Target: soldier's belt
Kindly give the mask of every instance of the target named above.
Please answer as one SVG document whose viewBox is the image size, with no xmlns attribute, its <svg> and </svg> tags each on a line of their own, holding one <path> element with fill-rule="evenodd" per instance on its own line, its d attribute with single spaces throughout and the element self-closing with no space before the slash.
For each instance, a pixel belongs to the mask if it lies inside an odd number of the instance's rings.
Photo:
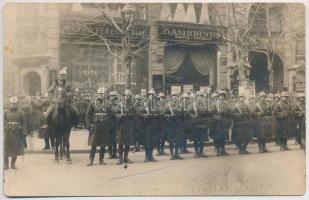
<svg viewBox="0 0 309 200">
<path fill-rule="evenodd" d="M 106 113 L 95 113 L 95 120 L 99 121 L 103 121 L 103 120 L 107 119 L 107 115 L 109 114 Z"/>
</svg>

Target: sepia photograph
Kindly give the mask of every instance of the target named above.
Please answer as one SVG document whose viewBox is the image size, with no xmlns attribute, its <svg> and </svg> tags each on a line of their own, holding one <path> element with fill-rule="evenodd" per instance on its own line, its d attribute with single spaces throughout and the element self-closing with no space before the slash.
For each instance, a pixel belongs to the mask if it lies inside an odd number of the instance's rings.
<svg viewBox="0 0 309 200">
<path fill-rule="evenodd" d="M 3 135 L 3 196 L 8 197 L 119 197 L 224 196 L 291 196 L 304 197 L 306 190 L 306 136 L 305 11 L 308 6 L 305 2 L 248 1 L 222 2 L 218 1 L 182 2 L 129 2 L 115 0 L 111 2 L 21 2 L 9 2 L 2 5 L 3 93 Z"/>
</svg>

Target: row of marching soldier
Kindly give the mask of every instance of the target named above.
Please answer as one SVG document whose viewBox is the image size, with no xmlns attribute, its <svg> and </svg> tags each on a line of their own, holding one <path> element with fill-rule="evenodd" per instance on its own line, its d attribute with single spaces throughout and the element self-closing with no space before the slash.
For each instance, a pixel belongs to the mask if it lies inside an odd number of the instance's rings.
<svg viewBox="0 0 309 200">
<path fill-rule="evenodd" d="M 229 139 L 229 130 L 232 130 L 232 142 L 236 144 L 240 154 L 248 154 L 247 145 L 256 137 L 260 153 L 269 152 L 267 148 L 267 142 L 274 140 L 280 145 L 280 151 L 289 150 L 287 143 L 288 138 L 294 137 L 299 145 L 304 149 L 305 137 L 305 94 L 299 93 L 292 101 L 287 92 L 283 92 L 279 95 L 267 94 L 260 92 L 257 99 L 253 96 L 248 99 L 241 95 L 236 98 L 229 98 L 226 92 L 222 90 L 211 94 L 201 91 L 195 93 L 178 95 L 165 96 L 164 92 L 156 95 L 153 89 L 149 91 L 147 95 L 133 95 L 130 90 L 126 90 L 123 95 L 119 95 L 114 91 L 107 95 L 103 88 L 99 88 L 96 95 L 91 102 L 86 113 L 86 126 L 90 133 L 88 142 L 91 147 L 90 160 L 88 167 L 92 165 L 95 157 L 96 147 L 100 147 L 99 163 L 104 164 L 105 147 L 109 146 L 110 158 L 116 158 L 116 149 L 118 144 L 119 157 L 118 164 L 133 162 L 129 158 L 129 152 L 130 146 L 134 146 L 137 151 L 139 144 L 143 145 L 145 152 L 145 162 L 156 161 L 153 154 L 154 149 L 156 146 L 158 156 L 166 154 L 164 148 L 166 140 L 169 144 L 170 160 L 181 159 L 180 152 L 185 152 L 187 139 L 192 140 L 194 144 L 195 153 L 194 157 L 207 157 L 204 150 L 205 143 L 212 137 L 218 156 L 229 155 L 224 146 Z"/>
</svg>

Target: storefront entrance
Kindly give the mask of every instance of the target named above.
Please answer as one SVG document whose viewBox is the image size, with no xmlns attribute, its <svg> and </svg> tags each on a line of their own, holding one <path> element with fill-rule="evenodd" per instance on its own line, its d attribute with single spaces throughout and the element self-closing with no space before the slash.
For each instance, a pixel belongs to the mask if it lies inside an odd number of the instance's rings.
<svg viewBox="0 0 309 200">
<path fill-rule="evenodd" d="M 249 55 L 249 62 L 251 66 L 250 75 L 250 80 L 255 81 L 256 92 L 264 91 L 269 92 L 270 88 L 269 83 L 269 73 L 267 67 L 268 67 L 266 54 L 262 53 L 256 52 L 250 52 Z M 277 92 L 282 90 L 283 86 L 284 75 L 283 68 L 283 64 L 281 60 L 278 55 L 275 55 L 275 57 L 273 63 L 273 77 L 274 83 L 273 92 L 277 93 Z"/>
<path fill-rule="evenodd" d="M 24 76 L 23 87 L 24 91 L 31 96 L 41 95 L 41 79 L 37 72 L 32 71 L 28 73 Z"/>
<path fill-rule="evenodd" d="M 166 89 L 170 94 L 172 86 L 181 86 L 181 92 L 199 91 L 201 86 L 202 87 L 210 86 L 211 84 L 210 76 L 213 76 L 216 68 L 216 49 L 212 46 L 206 46 L 178 45 L 173 45 L 165 49 L 165 75 Z"/>
</svg>

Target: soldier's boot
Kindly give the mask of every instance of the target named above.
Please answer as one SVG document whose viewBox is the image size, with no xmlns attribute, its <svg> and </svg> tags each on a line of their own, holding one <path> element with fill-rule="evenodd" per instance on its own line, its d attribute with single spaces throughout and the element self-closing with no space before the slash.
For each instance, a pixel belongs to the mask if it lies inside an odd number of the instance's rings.
<svg viewBox="0 0 309 200">
<path fill-rule="evenodd" d="M 108 159 L 112 159 L 113 157 L 113 150 L 111 145 L 109 146 L 108 147 L 108 151 L 109 155 Z"/>
<path fill-rule="evenodd" d="M 258 140 L 259 153 L 263 153 L 264 151 L 263 150 L 262 143 L 259 141 Z"/>
<path fill-rule="evenodd" d="M 165 145 L 165 141 L 166 140 L 162 139 L 160 144 L 161 148 L 161 155 L 167 155 L 167 154 L 164 149 Z"/>
<path fill-rule="evenodd" d="M 189 153 L 191 152 L 187 150 L 187 140 L 185 140 L 183 144 L 183 153 Z"/>
<path fill-rule="evenodd" d="M 236 144 L 237 148 L 238 146 L 239 152 L 240 155 L 244 153 L 243 150 L 241 142 L 237 142 Z"/>
<path fill-rule="evenodd" d="M 100 147 L 99 162 L 100 165 L 105 165 L 104 160 L 105 150 L 105 146 L 101 146 L 103 147 Z"/>
<path fill-rule="evenodd" d="M 288 147 L 287 143 L 287 139 L 284 139 L 283 141 L 284 145 L 283 146 L 284 150 L 292 150 Z"/>
<path fill-rule="evenodd" d="M 11 162 L 11 169 L 17 169 L 16 165 L 15 165 L 17 158 L 17 156 L 13 156 Z"/>
<path fill-rule="evenodd" d="M 221 140 L 220 145 L 220 154 L 225 156 L 229 155 L 225 150 L 225 140 Z"/>
<path fill-rule="evenodd" d="M 214 143 L 215 148 L 217 152 L 216 156 L 217 155 L 218 156 L 222 155 L 220 153 L 220 145 L 218 140 L 215 140 Z"/>
<path fill-rule="evenodd" d="M 157 162 L 157 161 L 153 156 L 153 148 L 155 147 L 151 146 L 150 149 L 149 156 L 149 160 L 153 162 Z"/>
<path fill-rule="evenodd" d="M 194 158 L 198 158 L 199 156 L 198 145 L 198 141 L 194 141 L 194 145 L 195 153 Z"/>
<path fill-rule="evenodd" d="M 278 138 L 273 139 L 275 140 L 275 146 L 280 146 L 280 142 Z"/>
<path fill-rule="evenodd" d="M 125 146 L 124 159 L 124 163 L 128 163 L 128 164 L 133 162 L 128 158 L 128 155 L 130 147 L 131 146 L 127 145 Z"/>
<path fill-rule="evenodd" d="M 209 157 L 204 153 L 204 142 L 200 142 L 199 147 L 199 156 L 203 158 Z"/>
<path fill-rule="evenodd" d="M 170 160 L 175 160 L 174 149 L 174 145 L 170 144 L 169 146 L 170 154 Z"/>
<path fill-rule="evenodd" d="M 161 152 L 161 146 L 160 141 L 157 146 L 157 151 L 156 156 L 158 156 L 162 155 Z"/>
<path fill-rule="evenodd" d="M 280 151 L 284 151 L 284 147 L 283 140 L 281 139 L 279 139 L 280 149 Z"/>
<path fill-rule="evenodd" d="M 144 147 L 145 151 L 145 158 L 144 162 L 149 162 L 150 161 L 149 158 L 149 146 L 146 146 Z"/>
<path fill-rule="evenodd" d="M 92 146 L 91 149 L 90 153 L 89 162 L 87 165 L 88 166 L 92 166 L 93 164 L 96 151 L 96 146 Z"/>
<path fill-rule="evenodd" d="M 180 148 L 180 145 L 178 144 L 176 144 L 175 147 L 175 159 L 181 160 L 184 158 L 179 155 Z"/>
<path fill-rule="evenodd" d="M 50 150 L 49 139 L 50 138 L 44 138 L 45 145 L 43 149 L 41 150 Z"/>
<path fill-rule="evenodd" d="M 4 157 L 4 170 L 10 169 L 9 168 L 9 158 L 8 157 Z"/>
<path fill-rule="evenodd" d="M 269 151 L 266 147 L 266 143 L 265 140 L 262 144 L 263 151 L 268 153 Z"/>
<path fill-rule="evenodd" d="M 247 147 L 248 143 L 244 143 L 242 146 L 243 152 L 245 154 L 251 154 L 249 153 L 251 152 L 247 151 Z"/>
<path fill-rule="evenodd" d="M 122 164 L 123 162 L 123 145 L 120 145 L 119 143 L 119 158 L 117 164 L 118 165 Z"/>
<path fill-rule="evenodd" d="M 112 147 L 112 158 L 116 159 L 117 157 L 118 159 L 117 150 L 117 144 L 114 144 Z"/>
</svg>

